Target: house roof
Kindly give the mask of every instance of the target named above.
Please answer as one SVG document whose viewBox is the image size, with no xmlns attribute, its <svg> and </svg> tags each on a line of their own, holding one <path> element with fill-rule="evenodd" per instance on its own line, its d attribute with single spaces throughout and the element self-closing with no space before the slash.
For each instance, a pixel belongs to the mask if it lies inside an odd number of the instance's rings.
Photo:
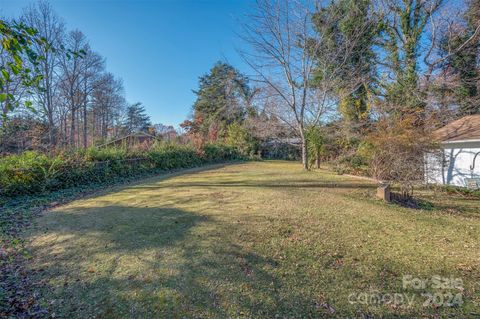
<svg viewBox="0 0 480 319">
<path fill-rule="evenodd" d="M 265 143 L 270 145 L 274 144 L 287 144 L 296 145 L 301 144 L 301 139 L 299 138 L 277 138 L 273 139 L 271 139 Z"/>
<path fill-rule="evenodd" d="M 466 116 L 450 123 L 439 129 L 433 132 L 434 137 L 440 141 L 444 142 L 469 141 L 480 141 L 480 115 L 472 115 L 470 116 Z"/>
<path fill-rule="evenodd" d="M 119 142 L 125 140 L 132 138 L 136 138 L 141 139 L 141 138 L 148 139 L 158 139 L 158 137 L 142 132 L 138 132 L 140 133 L 133 133 L 116 139 L 106 143 L 99 146 L 97 147 L 102 147 L 114 144 Z"/>
</svg>

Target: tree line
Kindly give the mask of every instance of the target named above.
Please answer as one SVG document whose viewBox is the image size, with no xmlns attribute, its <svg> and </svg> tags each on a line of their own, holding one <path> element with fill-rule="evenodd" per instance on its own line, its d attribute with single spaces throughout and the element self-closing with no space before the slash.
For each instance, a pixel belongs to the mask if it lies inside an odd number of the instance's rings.
<svg viewBox="0 0 480 319">
<path fill-rule="evenodd" d="M 48 2 L 40 1 L 25 8 L 18 20 L 2 19 L 2 40 L 9 39 L 14 41 L 4 42 L 0 50 L 2 74 L 2 84 L 0 97 L 2 130 L 0 137 L 1 145 L 4 151 L 33 147 L 48 149 L 70 147 L 86 147 L 114 137 L 144 130 L 152 126 L 150 119 L 141 103 L 128 104 L 126 100 L 122 80 L 107 70 L 105 58 L 92 48 L 85 34 L 78 30 L 67 30 L 64 22 L 54 11 Z M 17 55 L 11 54 L 16 44 L 20 50 L 24 46 L 25 50 Z M 28 145 L 19 145 L 19 143 L 31 143 Z"/>
<path fill-rule="evenodd" d="M 431 132 L 455 118 L 480 113 L 479 69 L 480 0 L 348 0 L 314 1 L 258 0 L 243 21 L 240 36 L 245 45 L 239 53 L 251 71 L 248 76 L 227 63 L 217 62 L 207 74 L 200 77 L 191 117 L 181 124 L 187 139 L 199 149 L 206 143 L 219 142 L 232 144 L 250 154 L 261 152 L 261 147 L 273 138 L 289 142 L 298 139 L 303 166 L 306 170 L 314 163 L 319 167 L 321 159 L 332 159 L 337 170 L 372 175 L 379 179 L 399 181 L 405 189 L 411 188 L 411 183 L 422 178 L 424 153 L 436 148 Z M 43 126 L 48 132 L 49 145 L 85 146 L 112 136 L 148 129 L 151 125 L 140 104 L 126 105 L 121 81 L 105 70 L 104 59 L 90 48 L 84 35 L 78 31 L 67 33 L 47 3 L 41 2 L 26 10 L 22 18 L 25 24 L 2 34 L 15 38 L 15 32 L 21 32 L 31 44 L 23 54 L 25 61 L 29 61 L 33 50 L 34 69 L 39 71 L 40 77 L 24 76 L 21 71 L 8 79 L 2 87 L 2 93 L 15 92 L 11 96 L 26 98 L 37 111 L 33 117 L 41 117 Z M 11 113 L 7 94 L 2 103 L 4 115 L 13 124 L 17 113 Z M 29 27 L 35 28 L 43 41 L 37 42 Z M 11 53 L 2 58 L 12 59 Z"/>
<path fill-rule="evenodd" d="M 228 129 L 232 121 L 244 126 L 249 135 L 254 135 L 268 127 L 270 137 L 283 132 L 283 136 L 295 136 L 300 139 L 303 166 L 307 170 L 313 161 L 319 166 L 320 157 L 334 159 L 340 170 L 366 169 L 364 173 L 381 179 L 399 181 L 407 191 L 413 182 L 422 179 L 424 154 L 437 146 L 431 134 L 434 129 L 456 118 L 480 113 L 479 71 L 480 1 L 414 0 L 336 0 L 324 2 L 273 0 L 259 0 L 243 24 L 241 36 L 247 47 L 239 52 L 253 73 L 249 79 L 230 67 L 218 64 L 205 76 L 200 79 L 200 88 L 192 119 L 183 124 L 197 140 L 217 139 L 219 131 L 228 136 Z M 253 117 L 257 125 L 250 125 Z"/>
</svg>

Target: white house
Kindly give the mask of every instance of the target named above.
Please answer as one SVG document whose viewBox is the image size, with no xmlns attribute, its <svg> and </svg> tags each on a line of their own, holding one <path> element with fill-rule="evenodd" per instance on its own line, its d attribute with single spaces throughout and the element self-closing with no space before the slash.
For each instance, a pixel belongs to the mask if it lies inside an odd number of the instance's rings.
<svg viewBox="0 0 480 319">
<path fill-rule="evenodd" d="M 478 188 L 480 185 L 480 115 L 471 115 L 452 122 L 434 132 L 434 137 L 440 142 L 440 151 L 426 155 L 426 162 L 425 173 L 427 182 L 436 184 L 451 185 L 473 188 Z"/>
</svg>

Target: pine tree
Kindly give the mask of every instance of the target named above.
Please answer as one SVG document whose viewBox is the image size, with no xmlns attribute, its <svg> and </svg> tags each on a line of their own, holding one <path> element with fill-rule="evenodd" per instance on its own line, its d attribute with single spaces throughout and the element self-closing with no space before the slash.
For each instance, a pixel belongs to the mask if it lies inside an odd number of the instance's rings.
<svg viewBox="0 0 480 319">
<path fill-rule="evenodd" d="M 146 113 L 145 107 L 139 102 L 137 102 L 127 107 L 126 112 L 126 118 L 124 122 L 124 127 L 127 134 L 142 132 L 146 132 L 151 125 L 149 116 Z"/>
<path fill-rule="evenodd" d="M 192 125 L 196 126 L 196 132 L 205 137 L 210 136 L 210 139 L 216 139 L 222 137 L 226 134 L 226 129 L 229 124 L 242 122 L 245 118 L 247 106 L 246 102 L 251 93 L 248 83 L 248 79 L 231 65 L 221 62 L 217 62 L 213 67 L 208 74 L 202 76 L 199 80 L 199 89 L 193 92 L 198 96 L 193 106 L 194 116 Z M 201 122 L 196 120 L 201 118 Z"/>
</svg>

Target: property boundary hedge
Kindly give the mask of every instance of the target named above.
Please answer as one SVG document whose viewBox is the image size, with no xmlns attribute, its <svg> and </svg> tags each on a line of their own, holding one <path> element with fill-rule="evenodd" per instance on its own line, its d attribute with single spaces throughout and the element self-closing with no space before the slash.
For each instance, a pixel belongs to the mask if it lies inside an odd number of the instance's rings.
<svg viewBox="0 0 480 319">
<path fill-rule="evenodd" d="M 203 150 L 199 151 L 190 146 L 173 144 L 160 144 L 149 150 L 141 151 L 130 151 L 124 148 L 105 148 L 101 149 L 93 148 L 69 152 L 51 156 L 36 152 L 28 151 L 18 155 L 11 155 L 0 159 L 0 196 L 13 196 L 46 192 L 97 182 L 103 182 L 114 179 L 132 176 L 142 173 L 193 167 L 205 164 L 244 159 L 235 148 L 220 144 L 208 144 L 204 146 Z"/>
</svg>

